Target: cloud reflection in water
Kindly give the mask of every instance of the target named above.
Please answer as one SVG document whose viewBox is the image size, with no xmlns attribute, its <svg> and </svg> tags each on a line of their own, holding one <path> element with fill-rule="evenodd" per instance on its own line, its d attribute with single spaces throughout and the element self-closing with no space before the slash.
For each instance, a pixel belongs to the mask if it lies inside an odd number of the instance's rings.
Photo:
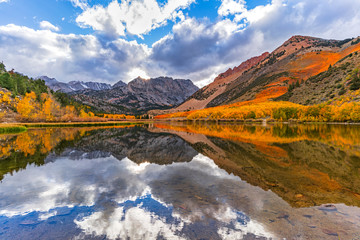
<svg viewBox="0 0 360 240">
<path fill-rule="evenodd" d="M 129 237 L 133 239 L 156 239 L 160 236 L 166 239 L 183 239 L 189 237 L 193 229 L 206 229 L 199 236 L 212 236 L 217 235 L 218 238 L 227 239 L 241 238 L 247 234 L 266 237 L 273 236 L 260 223 L 250 218 L 241 211 L 235 209 L 231 204 L 235 194 L 228 190 L 236 186 L 241 189 L 251 188 L 261 190 L 246 183 L 234 176 L 219 168 L 211 159 L 199 154 L 190 163 L 175 163 L 168 165 L 160 165 L 148 163 L 137 164 L 126 158 L 120 161 L 112 156 L 107 158 L 71 160 L 66 157 L 60 157 L 54 161 L 40 167 L 30 166 L 25 171 L 21 171 L 11 176 L 6 176 L 0 187 L 0 192 L 4 193 L 0 198 L 0 214 L 10 218 L 35 212 L 40 212 L 38 221 L 49 221 L 57 215 L 56 208 L 92 207 L 92 210 L 86 210 L 71 220 L 88 236 L 105 236 L 110 239 L 125 239 Z M 221 188 L 224 193 L 216 194 Z"/>
</svg>

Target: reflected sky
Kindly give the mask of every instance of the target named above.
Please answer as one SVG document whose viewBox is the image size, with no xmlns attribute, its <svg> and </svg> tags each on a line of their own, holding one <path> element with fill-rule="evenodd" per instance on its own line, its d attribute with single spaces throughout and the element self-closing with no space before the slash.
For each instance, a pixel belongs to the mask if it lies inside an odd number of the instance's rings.
<svg viewBox="0 0 360 240">
<path fill-rule="evenodd" d="M 73 221 L 73 227 L 82 229 L 82 234 L 93 236 L 106 236 L 110 239 L 128 239 L 156 239 L 160 236 L 167 239 L 187 239 L 186 232 L 192 229 L 207 227 L 210 223 L 214 229 L 210 229 L 203 233 L 208 237 L 216 235 L 220 238 L 227 235 L 242 236 L 249 234 L 263 237 L 272 235 L 262 225 L 231 205 L 226 196 L 219 199 L 215 194 L 226 182 L 229 186 L 240 185 L 248 185 L 238 178 L 217 167 L 211 159 L 199 154 L 188 163 L 175 163 L 168 165 L 160 165 L 148 163 L 137 164 L 127 158 L 120 161 L 112 156 L 105 158 L 72 160 L 66 157 L 60 157 L 55 161 L 39 167 L 30 166 L 24 171 L 19 172 L 10 177 L 6 177 L 0 186 L 0 192 L 5 193 L 0 196 L 1 207 L 0 214 L 7 217 L 7 225 L 12 219 L 16 221 L 37 212 L 27 220 L 20 222 L 19 226 L 31 225 L 36 229 L 39 224 L 43 225 L 57 217 L 58 213 L 63 214 L 64 209 L 78 209 L 79 213 Z"/>
<path fill-rule="evenodd" d="M 191 140 L 180 134 L 158 133 L 153 129 L 136 128 L 123 130 L 104 129 L 89 133 L 56 153 L 52 152 L 43 160 L 43 164 L 30 163 L 25 169 L 5 174 L 0 186 L 0 239 L 172 239 L 347 239 L 353 239 L 359 234 L 360 216 L 359 208 L 337 203 L 322 204 L 311 207 L 296 208 L 271 190 L 253 185 L 217 165 L 219 156 L 226 158 L 226 148 L 220 149 L 218 142 L 203 135 L 193 135 Z M 168 143 L 177 146 L 165 150 Z M 219 153 L 206 156 L 207 151 Z M 175 161 L 170 162 L 171 151 Z M 163 153 L 165 159 L 159 159 Z M 202 152 L 201 147 L 208 150 Z"/>
</svg>

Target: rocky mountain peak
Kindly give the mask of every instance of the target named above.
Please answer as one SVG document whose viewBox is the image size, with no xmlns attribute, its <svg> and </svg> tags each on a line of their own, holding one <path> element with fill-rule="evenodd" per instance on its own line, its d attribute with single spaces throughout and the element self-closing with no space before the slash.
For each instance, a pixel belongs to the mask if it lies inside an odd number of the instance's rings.
<svg viewBox="0 0 360 240">
<path fill-rule="evenodd" d="M 133 80 L 131 81 L 136 81 L 143 82 L 147 80 L 148 79 L 143 78 L 139 76 Z"/>
<path fill-rule="evenodd" d="M 112 86 L 112 88 L 118 88 L 127 86 L 127 84 L 120 80 L 121 81 L 119 81 Z"/>
</svg>

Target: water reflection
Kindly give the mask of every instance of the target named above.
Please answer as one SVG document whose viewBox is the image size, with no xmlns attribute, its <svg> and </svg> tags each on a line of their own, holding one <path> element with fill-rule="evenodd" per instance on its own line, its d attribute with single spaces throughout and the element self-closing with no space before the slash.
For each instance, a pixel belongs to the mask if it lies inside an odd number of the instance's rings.
<svg viewBox="0 0 360 240">
<path fill-rule="evenodd" d="M 190 143 L 199 152 L 213 159 L 217 165 L 253 185 L 259 186 L 265 190 L 270 189 L 276 193 L 295 207 L 306 207 L 328 203 L 344 203 L 348 205 L 360 206 L 360 125 L 349 126 L 343 125 L 299 125 L 291 126 L 287 125 L 266 127 L 258 126 L 234 125 L 209 125 L 203 124 L 171 125 L 159 124 L 151 131 L 160 132 L 168 132 L 178 135 Z"/>
<path fill-rule="evenodd" d="M 53 144 L 42 151 L 42 140 L 33 155 L 14 146 L 16 139 L 24 135 L 2 136 L 0 143 L 4 146 L 9 145 L 13 150 L 4 154 L 0 164 L 4 177 L 0 185 L 0 238 L 7 239 L 219 239 L 340 239 L 353 239 L 359 234 L 360 208 L 345 205 L 359 206 L 358 192 L 359 168 L 357 157 L 358 144 L 349 139 L 350 133 L 336 138 L 342 141 L 323 140 L 318 134 L 297 135 L 280 136 L 274 128 L 207 125 L 196 126 L 190 125 L 159 125 L 154 127 L 105 129 L 52 129 Z M 18 152 L 24 161 L 31 160 L 20 167 L 9 157 Z M 30 130 L 28 136 L 42 135 L 37 131 L 51 131 L 45 130 Z M 33 161 L 29 157 L 35 155 L 41 153 L 40 161 Z M 280 132 L 295 131 L 279 127 Z M 222 138 L 216 136 L 217 132 L 225 134 Z M 330 205 L 320 205 L 323 203 L 335 203 Z M 1 164 L 10 160 L 11 164 Z"/>
</svg>

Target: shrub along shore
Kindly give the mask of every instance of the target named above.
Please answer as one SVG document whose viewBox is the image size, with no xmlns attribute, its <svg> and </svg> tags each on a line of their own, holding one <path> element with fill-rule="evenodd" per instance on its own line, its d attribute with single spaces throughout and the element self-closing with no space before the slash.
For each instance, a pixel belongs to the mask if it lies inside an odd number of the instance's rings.
<svg viewBox="0 0 360 240">
<path fill-rule="evenodd" d="M 281 122 L 295 121 L 306 122 L 360 122 L 360 104 L 356 103 L 346 103 L 339 106 L 323 104 L 308 106 L 301 105 L 289 102 L 280 102 L 268 101 L 259 103 L 249 102 L 245 102 L 199 110 L 180 112 L 157 116 L 154 119 L 198 120 L 235 121 L 248 121 L 263 120 Z"/>
<path fill-rule="evenodd" d="M 13 125 L 4 124 L 0 125 L 0 134 L 4 134 L 15 133 L 25 132 L 27 129 L 27 127 L 19 125 Z"/>
</svg>

